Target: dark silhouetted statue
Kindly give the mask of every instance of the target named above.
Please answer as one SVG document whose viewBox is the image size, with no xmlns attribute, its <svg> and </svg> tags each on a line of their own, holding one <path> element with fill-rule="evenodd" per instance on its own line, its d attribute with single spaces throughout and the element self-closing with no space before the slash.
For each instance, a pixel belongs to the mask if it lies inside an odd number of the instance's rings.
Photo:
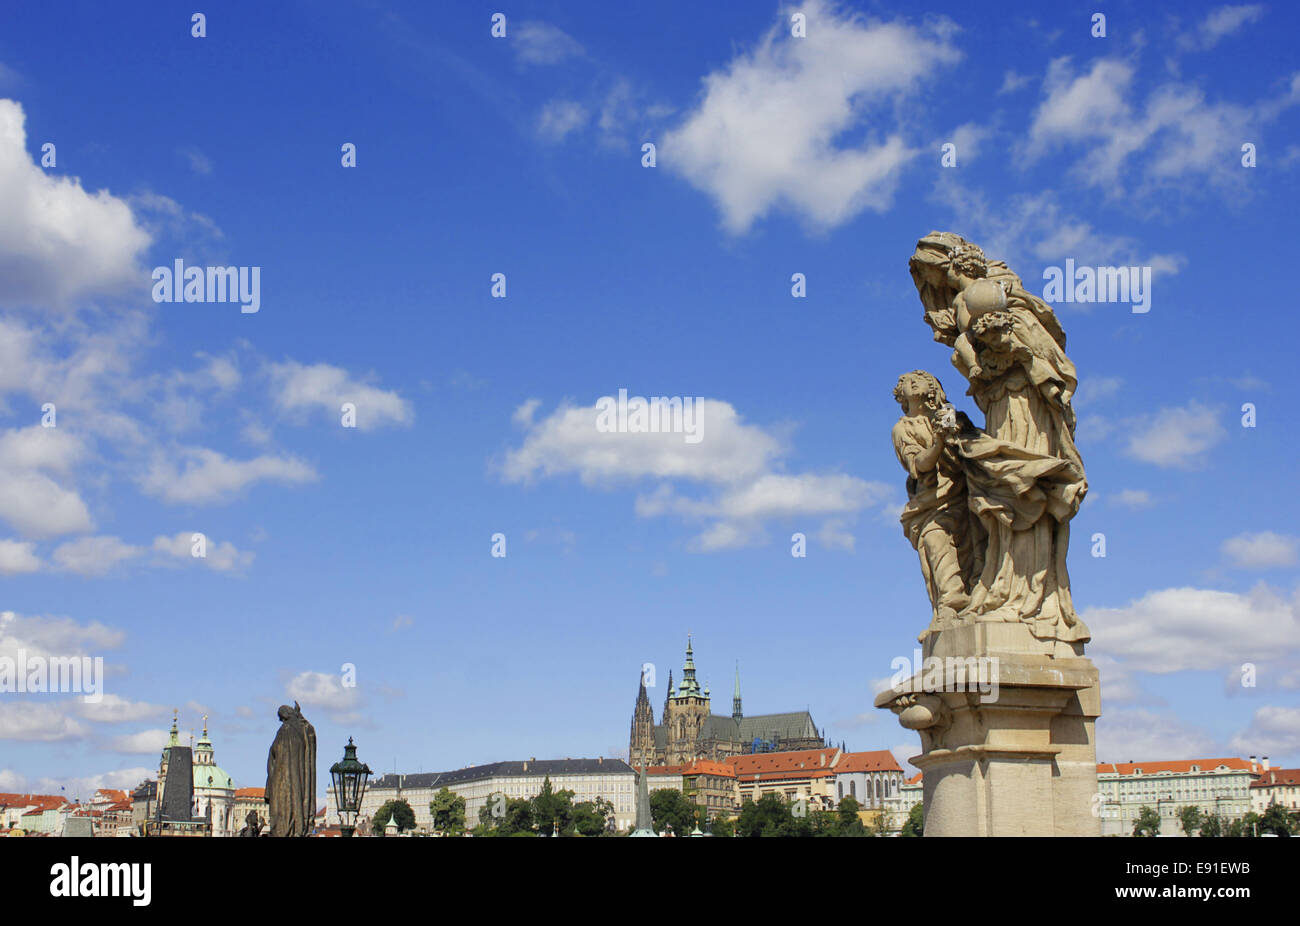
<svg viewBox="0 0 1300 926">
<path fill-rule="evenodd" d="M 306 837 L 310 832 L 315 819 L 316 755 L 317 747 L 315 729 L 303 716 L 296 701 L 293 707 L 283 705 L 277 710 L 281 724 L 268 755 L 265 799 L 269 806 L 270 828 L 269 835 L 273 837 Z"/>
</svg>

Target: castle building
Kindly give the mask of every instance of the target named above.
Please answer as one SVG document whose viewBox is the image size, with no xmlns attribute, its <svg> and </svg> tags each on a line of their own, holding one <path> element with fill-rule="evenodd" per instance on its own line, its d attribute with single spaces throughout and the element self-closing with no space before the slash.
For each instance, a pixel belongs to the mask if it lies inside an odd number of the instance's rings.
<svg viewBox="0 0 1300 926">
<path fill-rule="evenodd" d="M 633 767 L 686 765 L 697 760 L 723 761 L 731 756 L 768 752 L 798 751 L 824 748 L 826 744 L 808 711 L 744 716 L 737 668 L 731 715 L 721 715 L 712 713 L 710 689 L 700 685 L 696 677 L 692 641 L 688 638 L 682 681 L 674 688 L 671 671 L 660 724 L 655 723 L 643 675 L 634 709 L 629 746 L 629 762 Z"/>
</svg>

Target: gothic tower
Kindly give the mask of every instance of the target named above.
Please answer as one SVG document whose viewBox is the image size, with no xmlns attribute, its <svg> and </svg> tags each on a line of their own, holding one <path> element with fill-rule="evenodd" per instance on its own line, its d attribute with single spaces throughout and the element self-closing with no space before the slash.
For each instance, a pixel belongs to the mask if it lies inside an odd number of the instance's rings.
<svg viewBox="0 0 1300 926">
<path fill-rule="evenodd" d="M 733 708 L 732 717 L 738 725 L 743 718 L 742 704 L 739 677 L 738 662 L 737 662 L 734 691 L 733 696 Z"/>
<path fill-rule="evenodd" d="M 629 763 L 635 767 L 656 765 L 653 711 L 646 690 L 644 672 L 642 672 L 631 728 L 629 751 Z"/>
<path fill-rule="evenodd" d="M 708 689 L 702 689 L 696 679 L 692 644 L 689 635 L 682 680 L 675 694 L 670 693 L 663 720 L 667 736 L 667 747 L 664 762 L 670 766 L 689 762 L 696 758 L 696 739 L 710 714 L 710 701 Z"/>
</svg>

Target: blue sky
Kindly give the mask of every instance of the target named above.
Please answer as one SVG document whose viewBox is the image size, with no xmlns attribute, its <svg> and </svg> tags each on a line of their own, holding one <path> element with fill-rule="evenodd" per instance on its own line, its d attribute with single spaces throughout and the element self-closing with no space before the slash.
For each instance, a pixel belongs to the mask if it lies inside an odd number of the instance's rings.
<svg viewBox="0 0 1300 926">
<path fill-rule="evenodd" d="M 1300 638 L 1293 370 L 1296 323 L 1289 302 L 1300 153 L 1300 80 L 1290 5 L 1109 4 L 1105 37 L 1092 37 L 1092 6 L 871 5 L 447 4 L 212 4 L 202 39 L 173 4 L 30 3 L 4 11 L 0 42 L 0 589 L 0 649 L 104 656 L 107 698 L 94 710 L 73 696 L 0 695 L 0 790 L 129 786 L 152 770 L 174 707 L 188 732 L 207 712 L 219 762 L 243 785 L 260 785 L 278 704 L 298 697 L 330 760 L 350 734 L 375 770 L 433 770 L 507 758 L 608 755 L 624 751 L 641 663 L 679 672 L 687 631 L 695 633 L 697 666 L 726 711 L 737 660 L 748 713 L 808 708 L 836 743 L 912 756 L 918 746 L 870 699 L 929 618 L 916 558 L 896 522 L 905 482 L 889 442 L 897 375 L 925 367 L 962 395 L 946 349 L 932 341 L 905 264 L 918 238 L 938 228 L 970 237 L 1041 293 L 1044 268 L 1076 264 L 1152 267 L 1151 311 L 1135 315 L 1126 304 L 1057 305 L 1080 376 L 1079 441 L 1092 489 L 1074 524 L 1070 571 L 1103 676 L 1100 760 L 1255 754 L 1300 764 Z M 706 438 L 592 434 L 575 425 L 602 395 L 701 396 Z M 261 268 L 261 307 L 152 302 L 150 271 L 176 261 Z M 358 428 L 340 427 L 342 401 L 358 405 Z M 193 531 L 209 539 L 205 560 L 188 555 Z M 808 556 L 789 555 L 794 531 L 808 535 Z M 792 12 L 806 13 L 807 37 L 790 36 Z M 491 298 L 492 274 L 507 274 L 507 298 Z M 56 404 L 57 428 L 39 427 L 44 403 Z M 791 297 L 791 274 L 807 276 L 807 298 Z M 1257 687 L 1240 686 L 1244 662 L 1257 666 Z M 493 533 L 506 534 L 507 556 L 490 556 Z M 340 685 L 342 664 L 356 665 L 356 688 Z M 1096 532 L 1106 534 L 1106 558 L 1089 556 Z M 506 36 L 489 35 L 496 11 L 506 13 Z M 340 165 L 343 144 L 356 145 L 356 168 Z M 941 166 L 943 144 L 956 144 L 957 166 Z"/>
</svg>

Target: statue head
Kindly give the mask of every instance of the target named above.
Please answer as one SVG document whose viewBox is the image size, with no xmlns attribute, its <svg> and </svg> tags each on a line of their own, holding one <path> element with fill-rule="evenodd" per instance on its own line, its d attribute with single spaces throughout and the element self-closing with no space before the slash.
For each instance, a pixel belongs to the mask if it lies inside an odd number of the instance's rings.
<svg viewBox="0 0 1300 926">
<path fill-rule="evenodd" d="M 278 719 L 282 722 L 290 720 L 295 714 L 295 709 L 286 705 L 281 705 L 278 709 L 277 713 Z"/>
<path fill-rule="evenodd" d="M 925 410 L 933 414 L 947 404 L 947 399 L 943 389 L 936 377 L 924 370 L 916 370 L 900 376 L 894 391 L 894 398 L 906 412 L 908 408 L 908 398 L 912 396 L 920 397 Z"/>
<path fill-rule="evenodd" d="M 978 246 L 963 239 L 958 239 L 959 243 L 955 244 L 950 252 L 949 259 L 950 268 L 958 274 L 973 279 L 985 278 L 988 270 L 986 257 L 982 249 Z"/>
</svg>

